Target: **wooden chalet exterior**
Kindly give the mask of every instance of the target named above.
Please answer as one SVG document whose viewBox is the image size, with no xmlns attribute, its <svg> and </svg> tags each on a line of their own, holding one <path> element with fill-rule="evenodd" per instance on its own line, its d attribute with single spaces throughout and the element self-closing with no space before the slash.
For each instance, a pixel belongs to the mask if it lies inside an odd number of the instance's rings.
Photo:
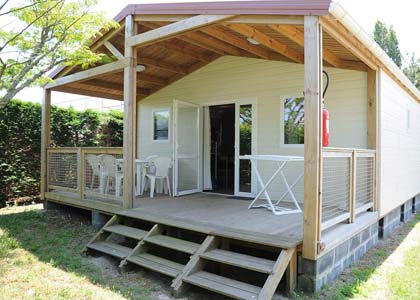
<svg viewBox="0 0 420 300">
<path fill-rule="evenodd" d="M 112 232 L 139 241 L 131 248 L 122 246 L 109 250 L 97 245 L 89 248 L 119 256 L 123 264 L 134 263 L 174 277 L 173 288 L 179 292 L 188 283 L 241 299 L 270 299 L 286 272 L 287 288 L 292 290 L 297 284 L 307 288 L 307 277 L 313 286 L 307 289 L 316 290 L 327 281 L 325 273 L 310 273 L 309 269 L 323 259 L 330 259 L 329 270 L 337 263 L 330 255 L 339 246 L 368 229 L 373 246 L 377 240 L 378 220 L 420 193 L 415 183 L 420 167 L 416 164 L 410 166 L 409 157 L 397 157 L 394 148 L 402 131 L 410 155 L 419 155 L 420 146 L 412 141 L 420 126 L 414 114 L 419 114 L 420 93 L 378 47 L 352 20 L 340 6 L 327 0 L 309 1 L 292 1 L 282 0 L 176 4 L 129 5 L 116 18 L 122 27 L 105 33 L 91 44 L 91 49 L 113 56 L 113 62 L 83 70 L 77 67 L 58 68 L 52 75 L 53 82 L 45 86 L 42 116 L 42 170 L 41 199 L 114 215 L 91 243 L 104 241 Z M 229 103 L 253 105 L 255 116 L 255 154 L 273 154 L 304 155 L 304 163 L 301 167 L 304 177 L 300 192 L 303 209 L 303 215 L 273 216 L 269 210 L 247 210 L 247 203 L 222 196 L 199 193 L 175 198 L 161 197 L 154 199 L 138 197 L 136 187 L 136 159 L 154 154 L 175 157 L 171 133 L 167 143 L 153 143 L 151 136 L 154 111 L 167 107 L 171 117 L 171 128 L 175 127 L 173 99 L 197 105 L 200 117 L 208 104 Z M 51 93 L 55 91 L 65 92 L 124 101 L 124 148 L 50 148 L 50 115 Z M 123 178 L 122 196 L 116 194 L 100 195 L 93 190 L 93 175 L 86 160 L 88 155 L 109 154 L 121 159 Z M 304 145 L 294 147 L 283 143 L 282 119 L 284 98 L 304 95 Z M 218 276 L 204 271 L 205 261 L 211 261 L 267 274 L 258 289 L 252 282 L 241 283 L 233 278 L 230 286 L 222 284 L 223 268 Z M 332 80 L 324 103 L 331 113 L 331 147 L 322 147 L 322 114 L 323 70 L 327 70 Z M 154 253 L 149 243 L 192 255 L 184 263 L 147 260 Z M 409 167 L 411 176 L 400 171 L 404 185 L 396 183 L 392 173 L 396 165 Z M 403 118 L 412 113 L 407 125 L 399 123 L 391 114 L 395 108 Z M 202 192 L 202 162 L 198 164 L 197 192 Z M 267 268 L 267 256 L 257 254 L 268 250 L 274 253 Z M 302 272 L 297 272 L 297 255 L 302 257 Z M 253 251 L 232 253 L 242 246 Z M 173 239 L 186 236 L 181 243 Z M 136 227 L 130 227 L 134 221 L 141 223 Z M 288 174 L 292 177 L 296 175 L 292 169 Z"/>
</svg>

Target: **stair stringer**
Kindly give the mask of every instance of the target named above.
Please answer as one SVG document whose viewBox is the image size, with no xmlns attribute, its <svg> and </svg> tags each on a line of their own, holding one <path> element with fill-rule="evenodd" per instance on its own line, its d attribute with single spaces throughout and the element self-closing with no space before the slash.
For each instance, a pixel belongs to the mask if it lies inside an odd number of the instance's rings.
<svg viewBox="0 0 420 300">
<path fill-rule="evenodd" d="M 183 292 L 185 285 L 183 281 L 184 278 L 192 273 L 196 272 L 203 268 L 203 259 L 199 256 L 208 250 L 216 248 L 218 243 L 219 243 L 219 239 L 212 235 L 208 235 L 205 239 L 201 245 L 197 250 L 191 257 L 187 264 L 185 266 L 181 273 L 173 280 L 171 287 L 173 288 L 173 292 L 176 297 L 180 296 Z"/>
<path fill-rule="evenodd" d="M 95 235 L 86 245 L 81 252 L 82 255 L 86 255 L 90 252 L 89 251 L 88 245 L 92 244 L 96 242 L 105 240 L 111 233 L 109 232 L 104 231 L 104 228 L 115 224 L 116 223 L 120 221 L 120 217 L 117 215 L 113 215 L 108 221 Z"/>
</svg>

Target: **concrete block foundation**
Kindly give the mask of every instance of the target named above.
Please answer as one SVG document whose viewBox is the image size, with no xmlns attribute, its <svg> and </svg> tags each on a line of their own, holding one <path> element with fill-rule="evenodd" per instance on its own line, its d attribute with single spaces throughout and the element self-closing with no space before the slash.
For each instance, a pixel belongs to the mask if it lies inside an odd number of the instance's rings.
<svg viewBox="0 0 420 300">
<path fill-rule="evenodd" d="M 111 217 L 109 215 L 101 213 L 97 211 L 92 211 L 91 214 L 91 218 L 92 226 L 93 226 L 98 229 L 102 228 L 108 221 Z"/>
<path fill-rule="evenodd" d="M 397 228 L 403 223 L 407 222 L 413 218 L 420 210 L 420 195 L 417 196 L 407 201 L 402 205 L 393 210 L 377 222 L 371 225 L 351 238 L 341 243 L 321 256 L 315 261 L 304 259 L 299 256 L 298 263 L 298 289 L 305 292 L 312 293 L 319 290 L 325 285 L 337 279 L 342 272 L 353 263 L 361 259 L 369 249 L 373 248 L 378 243 L 378 239 L 388 237 Z"/>
</svg>

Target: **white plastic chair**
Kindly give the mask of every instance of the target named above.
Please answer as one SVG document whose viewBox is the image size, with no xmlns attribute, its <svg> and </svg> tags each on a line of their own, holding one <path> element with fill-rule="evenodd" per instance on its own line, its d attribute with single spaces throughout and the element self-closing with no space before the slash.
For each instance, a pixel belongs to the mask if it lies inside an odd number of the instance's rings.
<svg viewBox="0 0 420 300">
<path fill-rule="evenodd" d="M 107 195 L 109 191 L 109 182 L 111 178 L 113 179 L 113 183 L 115 183 L 115 195 L 120 197 L 121 193 L 121 186 L 123 178 L 123 172 L 119 168 L 117 160 L 114 156 L 110 155 L 102 155 L 101 158 L 101 176 L 106 180 L 105 189 L 104 191 Z"/>
<path fill-rule="evenodd" d="M 86 159 L 88 163 L 92 170 L 91 182 L 90 189 L 93 189 L 95 178 L 98 177 L 100 181 L 101 174 L 100 163 L 100 155 L 88 154 L 86 156 Z"/>
<path fill-rule="evenodd" d="M 171 196 L 171 190 L 169 178 L 169 171 L 172 165 L 172 162 L 170 158 L 166 157 L 160 157 L 153 159 L 152 162 L 151 162 L 155 168 L 155 174 L 151 174 L 147 173 L 146 176 L 150 181 L 150 197 L 153 198 L 154 196 L 155 189 L 156 185 L 156 180 L 162 180 L 163 182 L 162 181 L 163 187 L 166 183 L 167 190 L 170 196 Z"/>
<path fill-rule="evenodd" d="M 141 187 L 141 191 L 140 195 L 143 195 L 145 189 L 146 191 L 147 189 L 147 180 L 146 174 L 155 174 L 155 170 L 154 166 L 151 165 L 153 160 L 159 157 L 158 155 L 151 155 L 147 157 L 146 158 L 145 160 L 147 163 L 142 164 L 142 174 Z"/>
</svg>

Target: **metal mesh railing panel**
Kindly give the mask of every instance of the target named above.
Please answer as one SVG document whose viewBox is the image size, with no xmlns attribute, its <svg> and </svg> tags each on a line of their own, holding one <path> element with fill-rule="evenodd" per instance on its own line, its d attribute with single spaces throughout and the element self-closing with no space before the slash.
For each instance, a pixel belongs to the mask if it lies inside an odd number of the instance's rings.
<svg viewBox="0 0 420 300">
<path fill-rule="evenodd" d="M 350 187 L 351 159 L 348 157 L 325 157 L 323 161 L 322 195 L 322 222 L 325 222 L 349 212 Z"/>
<path fill-rule="evenodd" d="M 73 152 L 54 152 L 50 151 L 48 154 L 48 185 L 54 189 L 55 188 L 76 189 L 78 188 L 78 155 L 77 151 Z"/>
<path fill-rule="evenodd" d="M 355 205 L 356 209 L 361 207 L 367 204 L 373 204 L 374 198 L 374 157 L 356 157 L 356 180 L 355 201 Z"/>
<path fill-rule="evenodd" d="M 85 151 L 84 156 L 84 168 L 83 185 L 86 198 L 95 200 L 96 199 L 101 200 L 103 199 L 111 201 L 119 201 L 122 199 L 123 191 L 123 158 L 122 154 L 112 153 L 90 153 Z"/>
</svg>

